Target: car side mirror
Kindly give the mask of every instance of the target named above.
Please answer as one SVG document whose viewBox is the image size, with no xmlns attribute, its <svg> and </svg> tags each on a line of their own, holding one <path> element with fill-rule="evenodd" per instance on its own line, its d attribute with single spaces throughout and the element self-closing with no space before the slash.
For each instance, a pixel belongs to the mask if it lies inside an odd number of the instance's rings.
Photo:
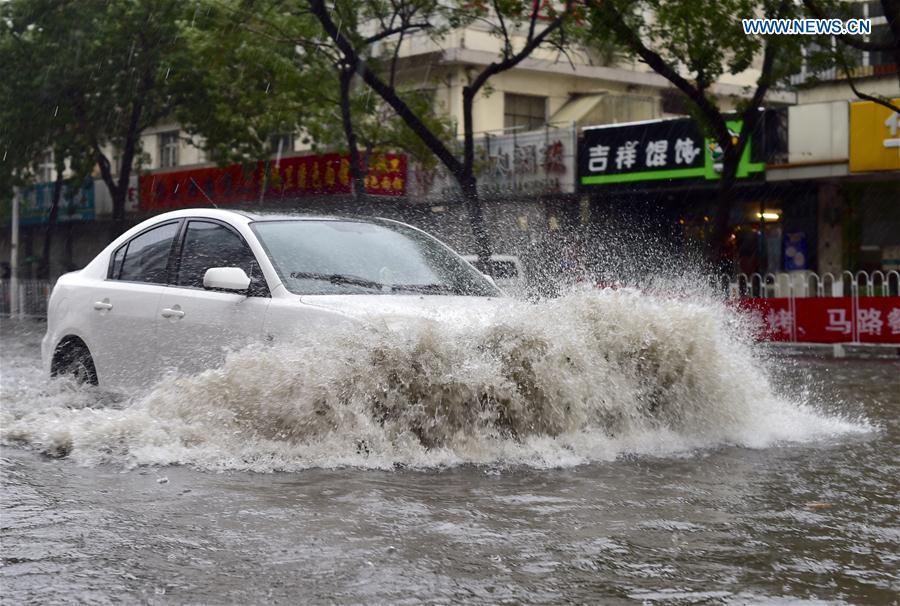
<svg viewBox="0 0 900 606">
<path fill-rule="evenodd" d="M 247 291 L 251 281 L 243 269 L 235 267 L 215 267 L 207 270 L 204 275 L 203 284 L 204 288 L 228 290 L 231 291 Z"/>
<path fill-rule="evenodd" d="M 493 285 L 496 286 L 496 283 L 493 277 L 487 274 L 483 274 L 485 273 L 481 274 Z"/>
</svg>

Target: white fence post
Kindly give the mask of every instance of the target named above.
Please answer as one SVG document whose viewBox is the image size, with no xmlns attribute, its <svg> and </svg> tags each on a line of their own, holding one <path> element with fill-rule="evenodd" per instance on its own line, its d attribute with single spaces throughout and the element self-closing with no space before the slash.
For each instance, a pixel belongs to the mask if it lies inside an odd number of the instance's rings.
<svg viewBox="0 0 900 606">
<path fill-rule="evenodd" d="M 894 278 L 893 282 L 895 286 L 893 292 L 893 296 L 900 296 L 900 272 L 894 270 L 890 270 L 886 275 L 886 288 L 887 296 L 891 296 L 891 288 L 892 278 Z"/>
<path fill-rule="evenodd" d="M 17 186 L 14 190 L 12 202 L 10 259 L 11 274 L 9 282 L 10 304 L 10 308 L 9 312 L 11 317 L 17 317 L 19 300 L 18 293 L 19 288 L 18 271 L 19 222 L 19 192 Z"/>
<path fill-rule="evenodd" d="M 849 279 L 851 303 L 851 318 L 850 318 L 852 329 L 851 339 L 853 343 L 858 342 L 857 311 L 858 313 L 858 296 L 859 290 L 856 278 L 853 273 L 845 269 L 841 274 L 842 281 L 843 283 L 845 276 Z"/>
<path fill-rule="evenodd" d="M 52 292 L 53 283 L 45 280 L 18 280 L 16 291 L 11 293 L 11 280 L 3 280 L 0 284 L 0 293 L 2 293 L 2 300 L 0 300 L 0 313 L 8 314 L 10 318 L 19 318 L 30 317 L 37 318 L 46 317 L 50 296 Z"/>
</svg>

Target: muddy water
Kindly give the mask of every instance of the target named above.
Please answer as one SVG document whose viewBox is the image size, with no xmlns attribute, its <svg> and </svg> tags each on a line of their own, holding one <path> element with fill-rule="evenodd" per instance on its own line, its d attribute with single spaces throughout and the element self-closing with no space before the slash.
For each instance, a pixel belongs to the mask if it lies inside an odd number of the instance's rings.
<svg viewBox="0 0 900 606">
<path fill-rule="evenodd" d="M 770 384 L 757 386 L 765 423 L 746 422 L 731 401 L 721 421 L 709 407 L 696 413 L 732 426 L 718 434 L 710 424 L 692 432 L 674 419 L 666 428 L 632 419 L 612 432 L 591 434 L 589 421 L 549 438 L 517 437 L 525 453 L 494 444 L 512 439 L 444 444 L 442 457 L 411 466 L 421 451 L 396 450 L 399 438 L 365 469 L 370 454 L 355 448 L 350 468 L 317 463 L 309 439 L 276 448 L 268 442 L 253 443 L 254 469 L 269 455 L 274 473 L 247 472 L 247 450 L 235 450 L 236 441 L 206 441 L 202 451 L 187 447 L 181 416 L 176 432 L 165 397 L 130 403 L 95 401 L 96 394 L 58 385 L 48 387 L 38 371 L 36 346 L 42 326 L 3 327 L 2 378 L 5 434 L 3 451 L 1 603 L 562 603 L 816 603 L 893 604 L 900 594 L 900 460 L 900 364 L 894 361 L 778 358 L 750 355 Z M 165 414 L 170 422 L 139 431 L 134 427 Z M 583 446 L 583 441 L 609 440 L 599 452 Z M 60 443 L 66 445 L 67 458 L 48 457 Z M 208 378 L 183 389 L 208 389 Z M 777 404 L 792 412 L 783 416 L 769 409 Z M 648 440 L 667 441 L 665 449 L 648 446 Z M 753 406 L 753 390 L 738 396 Z M 183 449 L 172 455 L 174 435 Z M 370 435 L 373 451 L 381 444 Z"/>
</svg>

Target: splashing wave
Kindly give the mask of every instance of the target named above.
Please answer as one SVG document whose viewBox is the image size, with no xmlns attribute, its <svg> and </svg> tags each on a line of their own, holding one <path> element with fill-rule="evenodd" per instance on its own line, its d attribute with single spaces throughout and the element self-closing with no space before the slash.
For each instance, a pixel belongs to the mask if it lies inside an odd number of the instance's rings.
<svg viewBox="0 0 900 606">
<path fill-rule="evenodd" d="M 744 320 L 720 303 L 688 299 L 672 300 L 625 290 L 573 294 L 540 304 L 510 303 L 489 320 L 450 325 L 418 321 L 390 331 L 385 325 L 349 332 L 346 328 L 288 347 L 252 347 L 230 355 L 223 366 L 191 377 L 171 378 L 121 407 L 85 403 L 85 392 L 44 386 L 44 395 L 31 397 L 27 404 L 3 405 L 2 441 L 22 444 L 87 464 L 187 464 L 207 469 L 292 470 L 314 467 L 354 466 L 389 469 L 396 466 L 435 467 L 468 463 L 548 467 L 574 465 L 632 454 L 666 456 L 726 444 L 759 447 L 869 429 L 866 424 L 824 415 L 810 406 L 776 396 L 761 363 L 753 354 Z"/>
</svg>

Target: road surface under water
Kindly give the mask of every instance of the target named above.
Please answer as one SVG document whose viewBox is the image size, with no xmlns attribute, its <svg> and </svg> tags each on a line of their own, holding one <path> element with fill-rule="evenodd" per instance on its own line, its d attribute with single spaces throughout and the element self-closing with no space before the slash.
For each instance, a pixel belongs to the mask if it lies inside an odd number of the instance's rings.
<svg viewBox="0 0 900 606">
<path fill-rule="evenodd" d="M 120 417 L 135 404 L 97 402 L 95 393 L 64 386 L 49 387 L 40 375 L 37 348 L 43 325 L 5 323 L 2 337 L 4 447 L 2 451 L 2 604 L 109 603 L 191 604 L 270 603 L 414 603 L 895 604 L 900 594 L 900 460 L 900 362 L 889 360 L 828 360 L 805 358 L 756 358 L 785 402 L 804 401 L 816 410 L 807 423 L 822 426 L 793 440 L 779 434 L 764 443 L 725 437 L 696 447 L 696 437 L 661 453 L 624 438 L 595 457 L 572 440 L 528 457 L 498 456 L 483 443 L 447 446 L 482 463 L 444 459 L 419 466 L 409 464 L 410 454 L 393 454 L 395 465 L 337 467 L 305 463 L 287 472 L 283 450 L 269 474 L 246 470 L 246 452 L 232 460 L 221 456 L 231 442 L 216 443 L 215 455 L 169 455 L 169 465 L 148 463 L 163 456 L 148 447 L 147 431 Z M 169 447 L 172 423 L 153 427 L 157 448 Z M 110 410 L 108 417 L 77 417 L 89 409 Z M 23 412 L 32 401 L 38 411 L 33 418 Z M 103 419 L 113 418 L 116 441 Z M 140 414 L 165 411 L 158 403 Z M 258 454 L 250 468 L 262 468 Z M 559 451 L 575 452 L 569 461 Z"/>
</svg>

